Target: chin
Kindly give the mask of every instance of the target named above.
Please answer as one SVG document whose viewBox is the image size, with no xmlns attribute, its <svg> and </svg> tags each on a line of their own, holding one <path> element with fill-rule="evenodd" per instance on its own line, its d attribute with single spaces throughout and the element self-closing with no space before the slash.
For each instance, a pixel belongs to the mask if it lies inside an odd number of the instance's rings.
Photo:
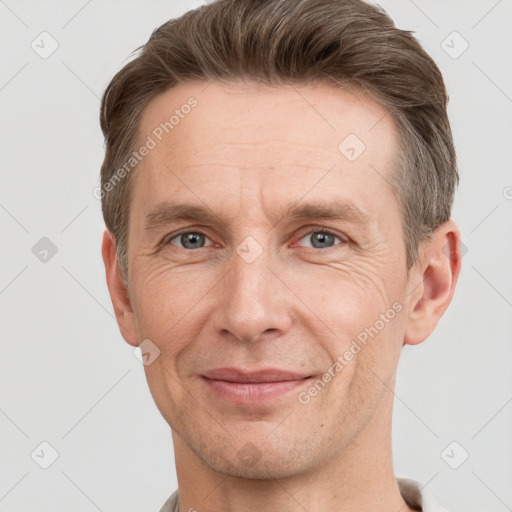
<svg viewBox="0 0 512 512">
<path fill-rule="evenodd" d="M 203 463 L 218 473 L 233 477 L 258 480 L 267 480 L 279 478 L 286 478 L 306 472 L 315 466 L 315 451 L 321 459 L 322 446 L 317 437 L 317 442 L 311 442 L 309 438 L 295 437 L 269 436 L 270 429 L 268 423 L 261 425 L 258 429 L 252 428 L 247 430 L 243 433 L 234 431 L 231 436 L 225 431 L 196 432 L 185 436 L 186 443 Z"/>
<path fill-rule="evenodd" d="M 230 454 L 229 459 L 226 454 L 216 453 L 202 454 L 202 458 L 204 463 L 217 472 L 231 477 L 258 480 L 270 480 L 286 478 L 305 472 L 308 467 L 304 467 L 304 462 L 299 459 L 297 454 L 295 454 L 295 459 L 284 459 L 281 452 L 274 452 L 268 453 L 262 453 L 260 459 L 254 463 L 248 463 L 238 458 L 237 455 Z"/>
</svg>

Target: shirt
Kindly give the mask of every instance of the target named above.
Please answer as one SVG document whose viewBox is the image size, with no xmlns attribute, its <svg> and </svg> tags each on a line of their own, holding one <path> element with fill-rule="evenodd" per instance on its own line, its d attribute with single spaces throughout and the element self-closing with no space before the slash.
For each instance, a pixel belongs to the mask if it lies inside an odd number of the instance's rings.
<svg viewBox="0 0 512 512">
<path fill-rule="evenodd" d="M 421 485 L 415 480 L 404 478 L 397 478 L 397 483 L 401 494 L 404 500 L 410 507 L 414 507 L 423 512 L 449 512 L 443 507 L 442 507 L 432 493 L 427 489 L 421 489 Z M 166 501 L 159 512 L 178 512 L 178 490 L 176 490 Z"/>
</svg>

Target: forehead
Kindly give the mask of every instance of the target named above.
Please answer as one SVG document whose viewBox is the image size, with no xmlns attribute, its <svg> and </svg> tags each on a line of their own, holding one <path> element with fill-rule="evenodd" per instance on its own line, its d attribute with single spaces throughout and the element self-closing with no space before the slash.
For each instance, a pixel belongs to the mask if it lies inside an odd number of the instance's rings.
<svg viewBox="0 0 512 512">
<path fill-rule="evenodd" d="M 239 196 L 245 191 L 246 202 L 281 197 L 295 200 L 308 189 L 315 189 L 309 199 L 340 187 L 355 198 L 366 190 L 367 195 L 387 187 L 386 176 L 391 170 L 397 135 L 395 122 L 383 107 L 361 91 L 337 88 L 328 84 L 274 86 L 270 87 L 235 83 L 229 84 L 194 82 L 181 84 L 160 94 L 149 103 L 142 115 L 139 128 L 139 145 L 151 145 L 151 149 L 141 161 L 135 172 L 134 196 L 139 208 L 145 209 L 174 195 L 204 196 L 205 191 L 222 192 L 225 200 Z"/>
<path fill-rule="evenodd" d="M 175 151 L 180 151 L 180 134 L 186 136 L 188 144 L 200 149 L 210 142 L 224 142 L 229 135 L 228 142 L 255 143 L 268 140 L 267 133 L 279 134 L 297 142 L 310 142 L 315 131 L 324 139 L 326 149 L 331 153 L 347 130 L 357 131 L 360 139 L 370 145 L 384 131 L 394 130 L 394 122 L 387 110 L 368 95 L 352 87 L 336 87 L 330 84 L 266 86 L 252 83 L 219 83 L 192 82 L 180 84 L 156 96 L 144 110 L 139 127 L 139 142 L 149 135 L 159 144 Z M 152 152 L 154 157 L 160 152 Z"/>
</svg>

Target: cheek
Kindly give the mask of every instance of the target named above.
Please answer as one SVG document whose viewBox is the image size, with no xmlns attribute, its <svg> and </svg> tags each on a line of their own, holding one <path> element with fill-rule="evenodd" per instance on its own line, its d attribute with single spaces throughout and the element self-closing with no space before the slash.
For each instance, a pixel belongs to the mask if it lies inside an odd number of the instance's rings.
<svg viewBox="0 0 512 512">
<path fill-rule="evenodd" d="M 401 298 L 405 284 L 391 269 L 376 265 L 374 261 L 357 260 L 353 259 L 326 266 L 313 265 L 301 268 L 299 273 L 295 275 L 289 272 L 286 279 L 295 294 L 315 313 L 318 325 L 324 324 L 330 338 L 344 340 L 356 337 L 359 333 L 379 320 L 381 314 L 391 309 L 392 313 L 388 316 L 393 316 L 393 304 Z"/>
<path fill-rule="evenodd" d="M 178 269 L 171 269 L 164 265 L 153 268 L 143 269 L 135 283 L 136 295 L 134 307 L 134 313 L 143 336 L 152 340 L 160 349 L 162 353 L 178 353 L 192 341 L 195 335 L 194 326 L 199 327 L 199 323 L 194 321 L 201 306 L 201 301 L 215 283 L 209 284 L 208 276 L 188 273 L 180 273 Z M 172 343 L 167 342 L 172 339 Z"/>
<path fill-rule="evenodd" d="M 329 363 L 326 353 L 336 357 L 351 347 L 350 342 L 360 337 L 364 340 L 365 334 L 397 300 L 405 286 L 390 262 L 389 251 L 385 252 L 374 249 L 371 258 L 356 255 L 338 262 L 287 264 L 276 265 L 275 271 L 281 278 L 283 284 L 267 273 L 272 282 L 267 290 L 275 286 L 276 295 L 284 306 L 283 313 L 293 317 L 297 327 L 313 336 L 324 354 L 325 364 Z M 142 265 L 147 262 L 140 261 L 140 266 L 134 280 L 136 295 L 134 311 L 142 336 L 149 338 L 165 353 L 176 357 L 199 337 L 211 314 L 228 300 L 236 283 L 230 281 L 233 275 L 227 275 L 229 263 L 225 265 L 190 265 L 178 266 L 160 262 L 154 265 Z M 389 333 L 390 327 L 387 321 L 385 331 Z"/>
<path fill-rule="evenodd" d="M 312 290 L 304 287 L 301 292 L 304 299 L 318 314 L 317 326 L 323 323 L 329 327 L 326 335 L 317 339 L 329 360 L 325 366 L 325 372 L 335 373 L 335 377 L 331 379 L 333 391 L 338 396 L 350 394 L 356 402 L 363 397 L 381 393 L 383 385 L 381 381 L 388 382 L 393 375 L 403 342 L 404 326 L 404 307 L 401 300 L 406 281 L 389 271 L 383 279 L 382 274 L 369 265 L 366 271 L 363 266 L 353 264 L 338 268 L 338 272 L 331 278 L 323 281 L 329 284 L 324 287 L 320 286 Z M 317 276 L 317 282 L 322 282 L 321 277 Z M 312 276 L 306 276 L 306 282 Z"/>
<path fill-rule="evenodd" d="M 364 325 L 359 321 L 352 323 L 340 323 L 339 327 L 343 334 L 324 346 L 332 362 L 325 370 L 318 380 L 325 381 L 325 374 L 330 372 L 329 383 L 312 383 L 315 389 L 306 390 L 313 404 L 317 399 L 317 407 L 323 411 L 322 417 L 331 419 L 340 430 L 348 432 L 361 429 L 370 421 L 382 400 L 392 387 L 401 345 L 398 341 L 403 328 L 403 314 L 399 312 L 400 306 L 395 303 L 395 309 L 388 310 L 388 321 L 381 320 L 379 314 Z M 387 310 L 379 312 L 385 314 Z"/>
</svg>

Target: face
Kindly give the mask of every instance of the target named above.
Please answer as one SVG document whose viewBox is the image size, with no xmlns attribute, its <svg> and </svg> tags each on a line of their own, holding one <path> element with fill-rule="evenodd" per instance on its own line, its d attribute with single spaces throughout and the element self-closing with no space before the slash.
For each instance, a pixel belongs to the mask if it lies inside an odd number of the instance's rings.
<svg viewBox="0 0 512 512">
<path fill-rule="evenodd" d="M 149 338 L 161 353 L 144 369 L 157 406 L 174 431 L 205 465 L 226 474 L 254 478 L 269 476 L 278 477 L 301 473 L 341 454 L 370 425 L 391 420 L 391 403 L 388 398 L 404 336 L 408 278 L 399 205 L 387 181 L 392 171 L 398 132 L 392 119 L 381 106 L 361 93 L 324 85 L 264 88 L 195 83 L 177 86 L 154 99 L 145 111 L 140 124 L 140 145 L 151 139 L 156 143 L 139 164 L 135 176 L 129 222 L 129 291 L 137 343 Z M 175 113 L 176 117 L 168 134 L 161 127 Z"/>
</svg>

